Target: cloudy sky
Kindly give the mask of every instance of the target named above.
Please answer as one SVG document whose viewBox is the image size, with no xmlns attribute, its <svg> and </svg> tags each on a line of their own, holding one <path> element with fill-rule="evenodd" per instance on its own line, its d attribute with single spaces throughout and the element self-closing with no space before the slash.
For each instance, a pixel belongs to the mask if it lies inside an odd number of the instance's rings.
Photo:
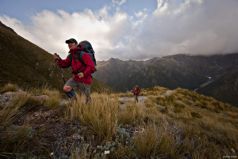
<svg viewBox="0 0 238 159">
<path fill-rule="evenodd" d="M 141 60 L 168 55 L 183 53 L 195 55 L 200 54 L 206 55 L 238 52 L 238 0 L 96 0 L 42 0 L 38 1 L 28 0 L 0 0 L 0 21 L 14 29 L 20 35 L 36 44 L 51 53 L 57 52 L 63 57 L 67 57 L 67 46 L 65 40 L 72 37 L 78 40 L 89 40 L 92 44 L 96 52 L 96 58 L 99 60 L 106 60 L 112 57 L 116 58 Z"/>
</svg>

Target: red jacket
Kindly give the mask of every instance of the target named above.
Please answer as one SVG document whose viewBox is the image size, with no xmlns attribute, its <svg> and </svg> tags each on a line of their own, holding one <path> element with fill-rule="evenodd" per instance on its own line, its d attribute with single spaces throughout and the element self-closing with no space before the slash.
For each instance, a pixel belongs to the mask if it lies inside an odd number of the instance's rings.
<svg viewBox="0 0 238 159">
<path fill-rule="evenodd" d="M 140 89 L 139 87 L 134 87 L 131 91 L 134 95 L 138 96 L 139 95 L 141 90 Z"/>
<path fill-rule="evenodd" d="M 62 59 L 57 60 L 57 63 L 60 67 L 65 68 L 72 66 L 71 67 L 73 75 L 73 79 L 78 82 L 81 82 L 87 84 L 91 84 L 92 82 L 92 76 L 91 74 L 95 71 L 95 67 L 94 63 L 91 58 L 89 54 L 88 53 L 84 53 L 82 56 L 83 64 L 76 56 L 76 51 L 79 51 L 79 49 L 78 48 L 70 50 L 69 54 L 66 59 L 62 60 Z M 84 75 L 84 77 L 80 78 L 79 79 L 78 73 L 80 73 L 81 71 Z"/>
</svg>

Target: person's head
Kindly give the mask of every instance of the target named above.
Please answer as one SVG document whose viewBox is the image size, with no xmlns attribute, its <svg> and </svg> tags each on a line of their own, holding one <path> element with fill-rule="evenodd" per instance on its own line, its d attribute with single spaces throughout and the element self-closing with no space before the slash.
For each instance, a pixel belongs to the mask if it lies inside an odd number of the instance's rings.
<svg viewBox="0 0 238 159">
<path fill-rule="evenodd" d="M 68 43 L 68 47 L 70 50 L 73 49 L 77 48 L 78 43 L 75 39 L 71 38 L 65 41 L 66 43 L 67 45 Z"/>
</svg>

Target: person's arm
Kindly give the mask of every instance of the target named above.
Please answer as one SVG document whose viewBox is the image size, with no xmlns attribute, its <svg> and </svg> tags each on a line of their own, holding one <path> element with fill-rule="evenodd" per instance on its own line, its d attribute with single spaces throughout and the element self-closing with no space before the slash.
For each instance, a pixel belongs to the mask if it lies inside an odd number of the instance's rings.
<svg viewBox="0 0 238 159">
<path fill-rule="evenodd" d="M 91 73 L 95 71 L 95 67 L 94 63 L 91 58 L 89 54 L 86 53 L 82 55 L 82 60 L 83 60 L 86 67 L 84 71 L 83 72 L 83 76 L 87 76 L 92 74 Z"/>
<path fill-rule="evenodd" d="M 66 59 L 62 60 L 61 58 L 57 59 L 56 61 L 58 65 L 59 66 L 63 68 L 67 68 L 67 67 L 71 66 L 71 55 L 72 54 L 68 55 Z"/>
</svg>

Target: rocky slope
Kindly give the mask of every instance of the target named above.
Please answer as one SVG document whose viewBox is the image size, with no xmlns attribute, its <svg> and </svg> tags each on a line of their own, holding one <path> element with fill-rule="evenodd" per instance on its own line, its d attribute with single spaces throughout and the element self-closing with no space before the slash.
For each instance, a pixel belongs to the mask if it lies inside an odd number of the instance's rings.
<svg viewBox="0 0 238 159">
<path fill-rule="evenodd" d="M 94 93 L 92 96 L 92 103 L 85 106 L 83 97 L 79 97 L 77 101 L 64 101 L 58 91 L 47 89 L 37 89 L 25 91 L 16 89 L 8 86 L 1 88 L 0 99 L 0 158 L 7 158 L 101 158 L 162 158 L 166 159 L 215 158 L 224 158 L 224 156 L 237 156 L 238 150 L 238 109 L 230 105 L 218 101 L 210 97 L 203 96 L 191 91 L 179 88 L 174 90 L 170 90 L 162 87 L 156 87 L 149 89 L 143 90 L 140 98 L 139 103 L 135 103 L 131 94 L 122 93 L 120 94 L 100 94 Z"/>
</svg>

